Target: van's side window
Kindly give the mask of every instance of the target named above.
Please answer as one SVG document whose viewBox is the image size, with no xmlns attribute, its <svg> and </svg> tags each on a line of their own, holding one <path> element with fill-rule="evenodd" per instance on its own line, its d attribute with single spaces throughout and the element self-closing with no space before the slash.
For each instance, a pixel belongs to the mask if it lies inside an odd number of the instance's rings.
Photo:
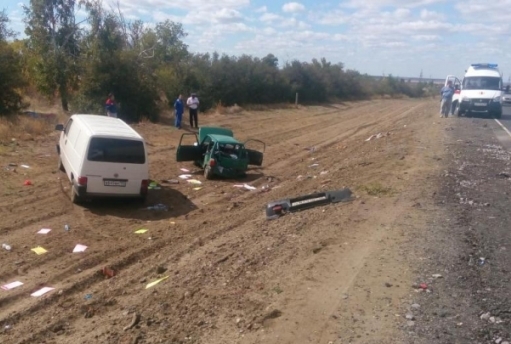
<svg viewBox="0 0 511 344">
<path fill-rule="evenodd" d="M 65 130 L 65 132 L 64 130 L 66 136 L 67 136 L 72 125 L 73 121 L 74 120 L 70 119 L 69 120 L 66 125 Z"/>
<path fill-rule="evenodd" d="M 90 142 L 87 157 L 89 161 L 101 162 L 120 163 L 143 164 L 145 163 L 145 150 L 143 142 L 139 141 L 126 139 L 104 138 L 93 137 Z"/>
</svg>

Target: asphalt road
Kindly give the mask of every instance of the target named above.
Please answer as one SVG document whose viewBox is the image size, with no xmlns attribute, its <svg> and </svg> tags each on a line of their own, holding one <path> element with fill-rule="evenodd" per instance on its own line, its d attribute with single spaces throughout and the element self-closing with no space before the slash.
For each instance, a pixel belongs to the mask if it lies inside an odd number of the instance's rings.
<svg viewBox="0 0 511 344">
<path fill-rule="evenodd" d="M 511 106 L 503 106 L 503 113 L 502 117 L 499 121 L 507 130 L 507 132 L 503 130 L 500 126 L 495 122 L 494 133 L 501 144 L 506 150 L 511 151 Z"/>
<path fill-rule="evenodd" d="M 502 119 L 500 120 L 503 125 L 506 126 L 507 129 L 511 131 L 511 106 L 503 106 L 503 112 Z"/>
</svg>

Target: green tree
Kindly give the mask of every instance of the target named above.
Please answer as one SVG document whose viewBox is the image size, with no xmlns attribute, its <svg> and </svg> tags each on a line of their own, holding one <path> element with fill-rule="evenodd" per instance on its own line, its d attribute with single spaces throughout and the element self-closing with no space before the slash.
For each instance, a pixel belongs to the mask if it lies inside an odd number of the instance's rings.
<svg viewBox="0 0 511 344">
<path fill-rule="evenodd" d="M 13 31 L 8 28 L 9 19 L 4 9 L 0 14 L 0 99 L 0 115 L 9 115 L 17 112 L 23 107 L 22 102 L 21 89 L 26 84 L 22 74 L 21 61 L 20 55 L 8 44 L 7 39 L 15 36 Z"/>
<path fill-rule="evenodd" d="M 30 4 L 24 7 L 26 28 L 25 32 L 28 37 L 28 45 L 34 58 L 31 70 L 36 86 L 41 93 L 51 98 L 58 95 L 60 99 L 63 110 L 68 111 L 69 94 L 77 85 L 78 76 L 77 61 L 79 54 L 78 46 L 79 28 L 75 21 L 75 0 L 30 0 Z"/>
</svg>

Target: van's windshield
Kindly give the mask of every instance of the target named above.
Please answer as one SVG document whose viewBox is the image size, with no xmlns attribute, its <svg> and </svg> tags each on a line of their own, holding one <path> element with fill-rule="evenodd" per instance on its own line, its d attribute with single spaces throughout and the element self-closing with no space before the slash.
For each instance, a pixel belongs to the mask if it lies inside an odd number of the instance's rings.
<svg viewBox="0 0 511 344">
<path fill-rule="evenodd" d="M 498 77 L 486 77 L 480 76 L 482 77 L 465 77 L 463 81 L 463 89 L 468 90 L 501 90 L 501 79 Z"/>
<path fill-rule="evenodd" d="M 90 161 L 101 162 L 118 163 L 145 164 L 145 152 L 143 142 L 139 141 L 126 139 L 104 138 L 93 137 L 90 142 L 87 159 Z"/>
</svg>

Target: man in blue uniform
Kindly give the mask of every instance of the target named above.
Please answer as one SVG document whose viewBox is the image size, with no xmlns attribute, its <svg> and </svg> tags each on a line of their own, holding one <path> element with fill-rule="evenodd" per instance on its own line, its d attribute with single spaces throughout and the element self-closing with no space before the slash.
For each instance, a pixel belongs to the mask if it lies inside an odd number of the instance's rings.
<svg viewBox="0 0 511 344">
<path fill-rule="evenodd" d="M 184 110 L 184 105 L 182 99 L 183 98 L 181 94 L 180 93 L 174 104 L 175 114 L 175 127 L 179 129 L 181 129 L 181 125 L 182 117 Z"/>
<path fill-rule="evenodd" d="M 442 97 L 441 101 L 441 105 L 440 112 L 441 112 L 440 117 L 448 117 L 451 107 L 452 100 L 454 93 L 454 89 L 452 85 L 452 81 L 450 80 L 449 80 L 446 86 L 445 86 L 441 89 L 440 93 Z"/>
</svg>

